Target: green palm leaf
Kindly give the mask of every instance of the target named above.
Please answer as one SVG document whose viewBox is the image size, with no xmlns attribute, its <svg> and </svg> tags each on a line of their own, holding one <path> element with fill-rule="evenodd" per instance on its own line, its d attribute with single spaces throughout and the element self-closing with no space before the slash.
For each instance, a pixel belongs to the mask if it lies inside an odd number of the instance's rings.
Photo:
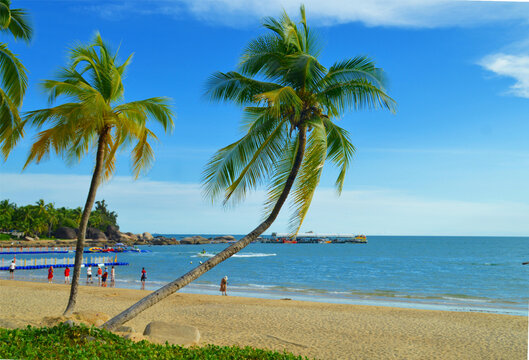
<svg viewBox="0 0 529 360">
<path fill-rule="evenodd" d="M 292 202 L 293 214 L 290 222 L 291 230 L 293 235 L 297 234 L 303 222 L 308 211 L 313 197 L 320 180 L 323 169 L 327 156 L 327 136 L 325 126 L 320 118 L 314 118 L 308 121 L 312 129 L 307 142 L 307 147 L 306 154 L 294 187 Z"/>
</svg>

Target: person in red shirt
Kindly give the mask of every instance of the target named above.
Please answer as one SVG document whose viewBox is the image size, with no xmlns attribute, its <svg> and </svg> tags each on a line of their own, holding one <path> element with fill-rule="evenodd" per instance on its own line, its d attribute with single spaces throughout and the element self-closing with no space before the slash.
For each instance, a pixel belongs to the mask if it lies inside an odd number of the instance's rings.
<svg viewBox="0 0 529 360">
<path fill-rule="evenodd" d="M 65 284 L 69 284 L 70 282 L 70 269 L 67 267 L 66 267 L 64 272 L 65 280 Z"/>
<path fill-rule="evenodd" d="M 105 271 L 102 275 L 102 286 L 105 287 L 107 286 L 107 283 L 106 283 L 108 275 L 107 269 L 105 267 Z"/>
<path fill-rule="evenodd" d="M 49 266 L 51 267 L 48 270 L 48 282 L 51 283 L 52 283 L 53 275 L 53 266 Z"/>
<path fill-rule="evenodd" d="M 141 288 L 143 290 L 145 290 L 146 273 L 146 272 L 145 268 L 142 268 L 141 275 L 141 285 L 142 283 Z"/>
<path fill-rule="evenodd" d="M 98 266 L 97 274 L 98 278 L 98 285 L 101 286 L 102 278 L 102 271 L 101 267 Z"/>
</svg>

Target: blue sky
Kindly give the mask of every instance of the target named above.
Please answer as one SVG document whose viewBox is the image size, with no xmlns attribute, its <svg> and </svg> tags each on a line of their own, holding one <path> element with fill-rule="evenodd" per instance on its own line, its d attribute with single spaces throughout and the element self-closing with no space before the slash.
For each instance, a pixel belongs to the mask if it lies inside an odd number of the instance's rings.
<svg viewBox="0 0 529 360">
<path fill-rule="evenodd" d="M 323 178 L 302 230 L 375 234 L 430 235 L 529 235 L 529 226 L 529 58 L 529 2 L 437 1 L 373 1 L 368 5 L 359 1 L 305 1 L 309 23 L 318 30 L 324 47 L 320 61 L 329 67 L 334 61 L 358 55 L 370 55 L 389 76 L 389 93 L 398 103 L 398 114 L 369 111 L 346 113 L 338 123 L 349 130 L 357 151 L 341 197 L 336 197 L 332 187 L 336 173 L 331 167 Z M 246 202 L 230 210 L 203 200 L 200 190 L 200 176 L 205 163 L 215 150 L 237 139 L 241 110 L 233 105 L 209 103 L 203 96 L 204 84 L 211 72 L 233 70 L 245 43 L 264 31 L 259 25 L 261 16 L 276 15 L 284 8 L 293 16 L 297 15 L 298 1 L 187 0 L 117 1 L 13 1 L 13 7 L 24 7 L 31 13 L 36 35 L 30 46 L 4 38 L 29 70 L 30 87 L 26 95 L 23 111 L 46 107 L 46 99 L 37 84 L 43 79 L 52 78 L 55 70 L 65 63 L 68 46 L 78 41 L 87 42 L 97 30 L 119 51 L 123 58 L 135 52 L 125 83 L 127 101 L 156 96 L 172 97 L 177 115 L 175 131 L 171 136 L 162 135 L 155 148 L 156 162 L 148 174 L 135 181 L 130 178 L 130 164 L 125 152 L 119 156 L 116 176 L 99 190 L 98 199 L 104 198 L 119 215 L 119 223 L 124 231 L 174 233 L 243 233 L 251 230 L 260 219 L 263 191 L 251 195 Z M 30 130 L 6 163 L 0 164 L 0 196 L 23 205 L 43 198 L 60 206 L 82 206 L 87 194 L 93 157 L 87 157 L 81 164 L 69 167 L 57 156 L 20 172 L 35 132 Z M 289 213 L 286 208 L 270 231 L 287 231 Z"/>
</svg>

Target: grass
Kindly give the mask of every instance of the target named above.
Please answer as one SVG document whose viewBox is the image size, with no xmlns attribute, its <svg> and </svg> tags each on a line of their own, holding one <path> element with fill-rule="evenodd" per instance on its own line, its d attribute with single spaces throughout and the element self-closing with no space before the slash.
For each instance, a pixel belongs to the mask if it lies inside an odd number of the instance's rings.
<svg viewBox="0 0 529 360">
<path fill-rule="evenodd" d="M 206 359 L 233 360 L 238 359 L 265 360 L 302 360 L 307 358 L 291 354 L 248 347 L 241 348 L 236 346 L 225 347 L 210 345 L 199 347 L 185 348 L 169 344 L 161 345 L 150 343 L 144 340 L 136 343 L 105 330 L 93 327 L 79 326 L 71 326 L 62 323 L 50 328 L 38 328 L 29 326 L 24 329 L 0 329 L 0 358 L 47 359 Z"/>
<path fill-rule="evenodd" d="M 11 236 L 7 234 L 0 234 L 0 241 L 4 241 L 11 240 Z"/>
</svg>

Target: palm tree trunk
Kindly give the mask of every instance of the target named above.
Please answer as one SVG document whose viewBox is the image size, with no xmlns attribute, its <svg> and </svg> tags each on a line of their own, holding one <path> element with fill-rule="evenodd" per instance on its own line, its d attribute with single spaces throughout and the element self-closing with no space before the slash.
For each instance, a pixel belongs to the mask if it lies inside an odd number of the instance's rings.
<svg viewBox="0 0 529 360">
<path fill-rule="evenodd" d="M 257 227 L 243 238 L 197 267 L 170 283 L 166 285 L 142 299 L 138 302 L 105 323 L 102 327 L 108 330 L 114 330 L 126 322 L 137 316 L 141 312 L 154 305 L 166 297 L 172 294 L 196 279 L 220 263 L 238 252 L 244 248 L 270 227 L 278 215 L 287 198 L 297 176 L 303 160 L 306 142 L 306 134 L 307 130 L 304 126 L 299 129 L 298 138 L 298 147 L 293 165 L 282 192 L 270 215 Z"/>
<path fill-rule="evenodd" d="M 68 315 L 72 313 L 76 304 L 81 268 L 87 226 L 91 211 L 95 200 L 97 189 L 100 183 L 103 166 L 105 141 L 110 129 L 106 126 L 100 134 L 98 141 L 98 146 L 96 156 L 96 162 L 94 171 L 91 182 L 89 191 L 83 212 L 81 217 L 79 231 L 76 246 L 75 262 L 71 285 L 69 301 L 63 315 Z"/>
</svg>

